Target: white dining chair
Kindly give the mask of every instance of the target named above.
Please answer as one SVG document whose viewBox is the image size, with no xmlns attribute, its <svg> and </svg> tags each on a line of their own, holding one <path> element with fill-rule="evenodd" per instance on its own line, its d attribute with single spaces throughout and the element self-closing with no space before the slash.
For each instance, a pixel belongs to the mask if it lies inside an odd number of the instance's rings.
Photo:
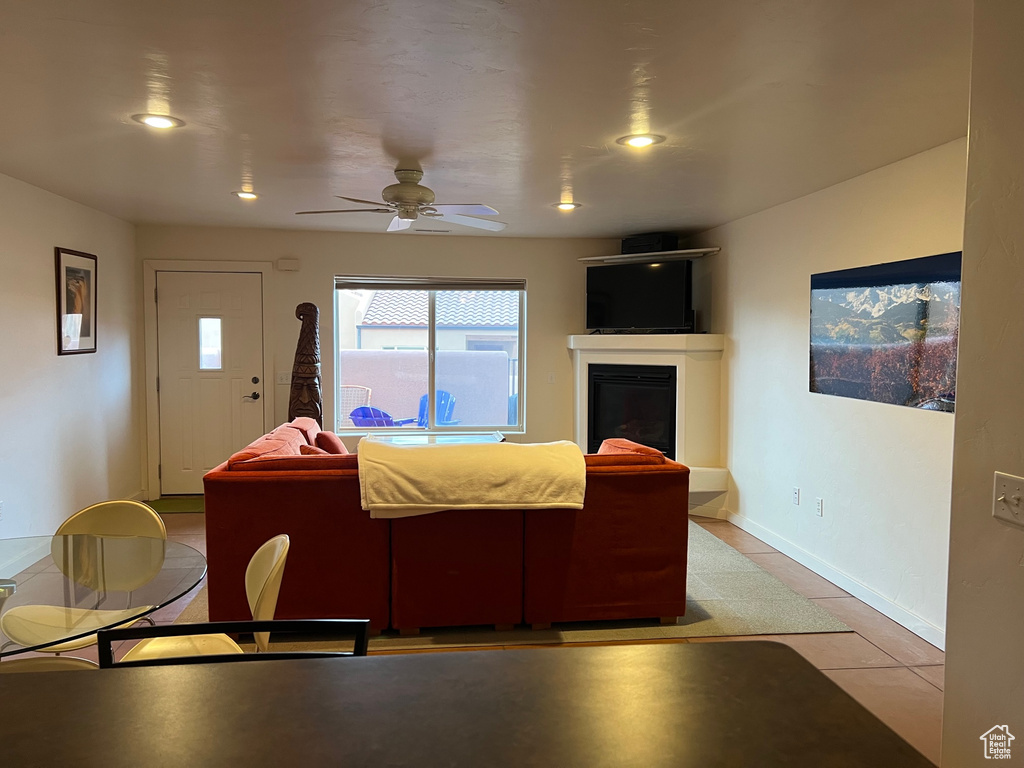
<svg viewBox="0 0 1024 768">
<path fill-rule="evenodd" d="M 253 621 L 273 620 L 275 612 L 290 544 L 288 535 L 282 534 L 272 538 L 259 547 L 250 560 L 245 573 L 245 587 Z M 120 661 L 126 662 L 146 659 L 201 655 L 243 654 L 243 649 L 227 634 L 214 634 L 159 637 L 142 640 L 125 654 Z M 269 650 L 269 632 L 258 632 L 253 635 L 259 652 Z"/>
<path fill-rule="evenodd" d="M 68 556 L 69 541 L 61 537 L 71 535 L 88 535 L 108 537 L 143 537 L 166 540 L 166 529 L 162 519 L 152 508 L 141 502 L 129 500 L 112 500 L 91 505 L 73 514 L 59 526 L 51 544 L 51 554 L 55 564 L 71 579 L 94 590 L 121 591 L 130 592 L 151 580 L 161 565 L 152 557 L 152 548 L 124 546 L 121 558 L 107 557 L 111 567 L 99 571 L 82 566 Z M 126 626 L 138 620 L 139 614 L 154 608 L 146 605 L 113 610 L 51 605 L 26 605 L 11 608 L 0 617 L 0 630 L 9 640 L 3 647 L 14 644 L 26 647 L 43 646 L 38 651 L 57 655 L 96 644 L 95 631 L 104 627 Z M 84 632 L 89 634 L 64 642 L 54 642 L 65 636 Z"/>
<path fill-rule="evenodd" d="M 0 674 L 8 673 L 99 670 L 98 664 L 88 660 L 75 657 L 53 656 L 55 657 L 36 657 L 25 659 L 13 659 L 0 662 Z"/>
</svg>

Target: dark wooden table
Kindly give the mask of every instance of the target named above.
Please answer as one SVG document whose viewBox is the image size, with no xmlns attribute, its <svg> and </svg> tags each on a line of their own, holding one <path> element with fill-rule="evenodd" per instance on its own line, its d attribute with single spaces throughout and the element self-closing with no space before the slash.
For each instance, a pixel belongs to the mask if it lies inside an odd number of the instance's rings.
<svg viewBox="0 0 1024 768">
<path fill-rule="evenodd" d="M 461 652 L 55 673 L 0 675 L 0 748 L 4 766 L 264 766 L 471 766 L 475 768 L 581 766 L 815 768 L 838 766 L 931 766 L 927 760 L 789 647 L 765 641 L 704 644 L 658 644 L 608 647 Z"/>
</svg>

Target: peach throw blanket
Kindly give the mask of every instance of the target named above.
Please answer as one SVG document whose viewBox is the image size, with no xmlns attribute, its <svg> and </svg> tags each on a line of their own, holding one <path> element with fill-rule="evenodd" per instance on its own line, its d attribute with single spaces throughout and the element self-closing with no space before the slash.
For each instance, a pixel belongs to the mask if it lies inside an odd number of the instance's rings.
<svg viewBox="0 0 1024 768">
<path fill-rule="evenodd" d="M 442 444 L 403 446 L 365 438 L 358 443 L 359 475 L 362 507 L 374 518 L 397 518 L 453 509 L 518 509 L 551 508 L 581 509 L 584 501 L 586 470 L 583 454 L 577 445 L 569 441 L 534 444 L 498 443 L 490 444 Z"/>
</svg>

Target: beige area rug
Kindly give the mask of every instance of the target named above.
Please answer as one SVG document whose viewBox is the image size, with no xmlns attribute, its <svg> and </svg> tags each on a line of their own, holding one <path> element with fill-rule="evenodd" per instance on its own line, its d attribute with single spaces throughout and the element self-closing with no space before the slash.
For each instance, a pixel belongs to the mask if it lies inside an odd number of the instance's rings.
<svg viewBox="0 0 1024 768">
<path fill-rule="evenodd" d="M 607 642 L 746 635 L 841 632 L 852 631 L 849 627 L 698 525 L 690 521 L 689 538 L 686 614 L 673 625 L 660 625 L 657 620 L 596 622 L 559 624 L 548 630 L 533 630 L 526 626 L 499 633 L 491 627 L 425 628 L 419 636 L 402 637 L 390 631 L 370 640 L 370 651 L 514 645 Z M 205 586 L 174 623 L 192 623 L 207 621 L 207 594 Z M 322 646 L 310 643 L 273 643 L 276 650 L 313 649 Z"/>
</svg>

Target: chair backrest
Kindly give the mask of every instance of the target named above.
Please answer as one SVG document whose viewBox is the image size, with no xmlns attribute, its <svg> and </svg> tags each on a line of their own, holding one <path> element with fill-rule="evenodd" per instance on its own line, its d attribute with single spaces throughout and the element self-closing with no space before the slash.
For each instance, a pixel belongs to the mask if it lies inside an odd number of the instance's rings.
<svg viewBox="0 0 1024 768">
<path fill-rule="evenodd" d="M 112 500 L 91 505 L 77 512 L 63 522 L 56 531 L 56 535 L 85 534 L 109 536 L 141 536 L 166 539 L 166 528 L 160 516 L 149 506 L 141 502 L 129 500 Z"/>
<path fill-rule="evenodd" d="M 375 407 L 367 406 L 362 406 L 356 408 L 350 412 L 350 418 L 355 426 L 372 426 L 381 427 L 394 426 L 394 419 L 390 414 Z"/>
<path fill-rule="evenodd" d="M 372 391 L 370 387 L 355 385 L 343 384 L 339 386 L 339 410 L 343 412 L 350 412 L 353 408 L 370 404 L 370 400 Z"/>
<path fill-rule="evenodd" d="M 451 421 L 455 405 L 455 399 L 452 394 L 444 390 L 438 390 L 436 393 L 437 406 L 436 404 L 436 423 L 443 424 Z"/>
<path fill-rule="evenodd" d="M 259 547 L 250 560 L 245 573 L 245 590 L 254 621 L 273 620 L 275 612 L 290 544 L 289 535 L 282 534 L 272 538 Z M 261 651 L 266 651 L 269 646 L 269 632 L 254 633 L 255 642 Z"/>
<path fill-rule="evenodd" d="M 0 663 L 0 673 L 42 672 L 65 671 L 98 670 L 99 666 L 94 662 L 79 658 L 63 656 L 53 657 L 36 657 L 24 659 L 7 660 Z"/>
<path fill-rule="evenodd" d="M 51 543 L 51 557 L 60 570 L 75 582 L 94 590 L 108 592 L 120 591 L 131 592 L 148 583 L 159 573 L 164 561 L 165 524 L 155 510 L 142 502 L 127 500 L 113 500 L 94 504 L 75 513 L 59 526 Z M 89 539 L 90 535 L 106 537 L 101 547 L 98 541 Z M 63 539 L 72 535 L 75 539 Z"/>
<path fill-rule="evenodd" d="M 435 425 L 443 425 L 451 421 L 455 405 L 455 398 L 450 392 L 443 390 L 436 390 L 435 395 L 436 399 L 435 418 Z M 419 403 L 419 410 L 417 420 L 417 426 L 424 428 L 428 428 L 428 418 L 427 414 L 428 404 L 428 393 L 421 396 Z"/>
<path fill-rule="evenodd" d="M 368 619 L 300 619 L 296 620 L 235 622 L 215 622 L 123 627 L 118 629 L 100 630 L 97 635 L 99 668 L 238 662 L 312 658 L 335 658 L 367 655 L 370 625 Z M 212 634 L 264 633 L 269 631 L 292 634 L 307 643 L 313 640 L 335 646 L 340 637 L 355 636 L 351 651 L 303 651 L 215 654 L 200 654 L 180 656 L 147 656 L 114 662 L 113 646 L 127 640 L 148 640 L 154 638 Z M 13 664 L 18 662 L 2 662 L 0 668 L 7 664 Z"/>
</svg>

